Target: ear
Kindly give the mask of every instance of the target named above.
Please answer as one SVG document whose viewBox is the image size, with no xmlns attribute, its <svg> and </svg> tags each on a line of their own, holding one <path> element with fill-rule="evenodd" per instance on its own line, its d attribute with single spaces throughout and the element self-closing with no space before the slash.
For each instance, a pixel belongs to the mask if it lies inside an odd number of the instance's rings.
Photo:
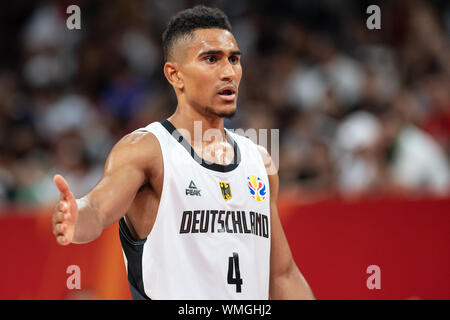
<svg viewBox="0 0 450 320">
<path fill-rule="evenodd" d="M 164 66 L 164 74 L 169 83 L 176 89 L 182 90 L 184 86 L 184 82 L 180 73 L 178 64 L 175 62 L 166 62 Z"/>
</svg>

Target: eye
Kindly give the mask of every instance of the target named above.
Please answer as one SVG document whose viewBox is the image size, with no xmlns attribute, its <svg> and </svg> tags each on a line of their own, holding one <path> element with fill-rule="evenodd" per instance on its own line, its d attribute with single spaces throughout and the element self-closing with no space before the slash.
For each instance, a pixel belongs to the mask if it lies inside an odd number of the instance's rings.
<svg viewBox="0 0 450 320">
<path fill-rule="evenodd" d="M 216 57 L 212 56 L 206 56 L 205 59 L 208 63 L 213 63 L 217 61 Z"/>
<path fill-rule="evenodd" d="M 239 63 L 239 57 L 234 55 L 235 56 L 231 56 L 229 59 L 230 63 L 235 64 Z"/>
</svg>

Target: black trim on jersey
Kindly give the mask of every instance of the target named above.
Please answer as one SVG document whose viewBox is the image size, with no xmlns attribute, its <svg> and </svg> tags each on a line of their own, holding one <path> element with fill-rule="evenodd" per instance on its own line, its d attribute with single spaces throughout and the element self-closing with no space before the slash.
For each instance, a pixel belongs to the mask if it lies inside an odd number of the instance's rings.
<svg viewBox="0 0 450 320">
<path fill-rule="evenodd" d="M 134 300 L 143 300 L 150 299 L 145 293 L 144 289 L 142 273 L 142 261 L 143 247 L 146 241 L 146 239 L 137 240 L 133 238 L 123 217 L 119 221 L 119 235 L 123 250 L 127 259 L 127 265 L 128 279 L 131 295 Z"/>
<path fill-rule="evenodd" d="M 179 132 L 168 119 L 166 119 L 160 122 L 175 139 L 187 150 L 195 161 L 204 167 L 208 169 L 220 172 L 229 172 L 235 169 L 239 164 L 241 160 L 240 150 L 237 143 L 233 140 L 229 134 L 225 130 L 227 141 L 233 146 L 234 152 L 234 156 L 233 160 L 230 164 L 226 165 L 222 165 L 218 164 L 205 160 L 197 155 L 197 154 L 190 144 L 183 137 Z"/>
</svg>

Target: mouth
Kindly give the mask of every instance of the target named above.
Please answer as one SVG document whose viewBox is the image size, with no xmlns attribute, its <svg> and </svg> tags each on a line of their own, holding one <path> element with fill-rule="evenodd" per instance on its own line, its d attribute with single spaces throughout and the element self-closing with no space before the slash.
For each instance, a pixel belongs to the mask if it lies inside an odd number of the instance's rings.
<svg viewBox="0 0 450 320">
<path fill-rule="evenodd" d="M 234 87 L 226 87 L 217 92 L 221 99 L 225 100 L 226 101 L 233 101 L 235 100 L 237 91 L 236 90 Z"/>
</svg>

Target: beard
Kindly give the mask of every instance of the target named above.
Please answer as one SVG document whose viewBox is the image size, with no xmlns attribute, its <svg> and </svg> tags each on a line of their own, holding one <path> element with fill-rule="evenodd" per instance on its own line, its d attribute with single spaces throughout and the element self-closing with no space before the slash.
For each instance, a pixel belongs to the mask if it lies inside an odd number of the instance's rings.
<svg viewBox="0 0 450 320">
<path fill-rule="evenodd" d="M 236 107 L 232 109 L 226 110 L 217 111 L 212 108 L 208 106 L 205 109 L 208 115 L 217 116 L 215 117 L 224 118 L 231 118 L 235 115 L 236 111 Z"/>
</svg>

